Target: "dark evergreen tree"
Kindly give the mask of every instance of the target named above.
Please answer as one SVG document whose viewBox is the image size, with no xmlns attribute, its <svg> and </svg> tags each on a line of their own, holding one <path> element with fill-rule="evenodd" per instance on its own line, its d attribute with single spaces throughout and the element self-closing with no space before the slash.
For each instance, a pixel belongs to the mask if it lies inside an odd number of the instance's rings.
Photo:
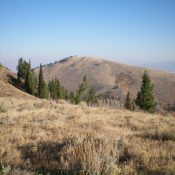
<svg viewBox="0 0 175 175">
<path fill-rule="evenodd" d="M 27 71 L 27 73 L 25 83 L 25 88 L 28 93 L 32 95 L 34 95 L 34 85 L 32 80 L 32 76 L 30 66 Z"/>
<path fill-rule="evenodd" d="M 64 95 L 65 93 L 64 98 L 66 100 L 68 100 L 70 97 L 70 95 L 67 90 L 64 89 Z"/>
<path fill-rule="evenodd" d="M 128 91 L 125 103 L 125 108 L 129 110 L 133 110 L 132 101 L 131 102 L 130 92 Z"/>
<path fill-rule="evenodd" d="M 67 90 L 62 86 L 61 86 L 59 81 L 56 77 L 54 80 L 50 80 L 48 84 L 50 95 L 51 98 L 54 99 L 63 99 L 68 100 L 69 98 L 69 94 Z"/>
<path fill-rule="evenodd" d="M 52 79 L 52 80 L 49 81 L 48 86 L 50 94 L 50 97 L 53 99 L 58 99 L 58 97 L 57 88 L 58 88 L 56 84 L 56 81 Z"/>
<path fill-rule="evenodd" d="M 55 78 L 54 84 L 55 88 L 55 95 L 57 100 L 59 98 L 60 100 L 61 96 L 61 92 L 62 94 L 61 89 L 61 87 L 59 79 Z"/>
<path fill-rule="evenodd" d="M 19 58 L 17 68 L 17 75 L 19 84 L 22 80 L 26 80 L 26 75 L 27 77 L 28 70 L 30 66 L 28 62 L 24 60 L 22 59 L 24 58 Z"/>
<path fill-rule="evenodd" d="M 142 85 L 140 90 L 137 95 L 137 97 L 135 101 L 136 105 L 140 107 L 140 109 L 144 110 L 148 112 L 152 112 L 151 113 L 155 112 L 156 108 L 156 103 L 154 99 L 153 92 L 153 84 L 151 84 L 151 80 L 149 75 L 148 75 L 146 71 L 145 71 L 142 78 Z"/>
<path fill-rule="evenodd" d="M 25 91 L 32 95 L 37 95 L 36 93 L 37 89 L 37 85 L 35 81 L 35 77 L 36 78 L 33 71 L 31 69 L 31 65 L 29 60 L 29 63 L 26 64 L 29 65 L 25 68 L 27 68 L 27 74 L 25 75 L 20 74 L 24 77 L 25 77 L 24 85 L 24 89 L 27 90 Z"/>
<path fill-rule="evenodd" d="M 95 90 L 92 86 L 89 91 L 88 96 L 87 104 L 90 105 L 95 104 L 96 103 L 97 105 L 98 100 L 97 102 L 97 98 Z"/>
<path fill-rule="evenodd" d="M 79 93 L 76 93 L 75 100 L 75 104 L 77 104 L 81 101 L 80 98 Z"/>
<path fill-rule="evenodd" d="M 33 85 L 33 89 L 34 89 L 33 95 L 38 96 L 38 83 L 37 79 L 33 70 L 31 70 L 31 80 Z"/>
<path fill-rule="evenodd" d="M 78 93 L 79 95 L 80 101 L 83 101 L 88 102 L 89 91 L 88 82 L 87 84 L 86 74 L 83 79 L 83 82 L 80 84 Z"/>
<path fill-rule="evenodd" d="M 75 102 L 75 96 L 74 92 L 70 92 L 70 101 L 73 105 Z"/>
<path fill-rule="evenodd" d="M 44 80 L 43 73 L 42 65 L 40 64 L 39 79 L 38 92 L 38 96 L 41 98 L 48 98 L 49 96 L 48 86 L 47 85 Z"/>
<path fill-rule="evenodd" d="M 132 101 L 132 111 L 136 110 L 135 109 L 135 103 L 133 99 Z"/>
</svg>

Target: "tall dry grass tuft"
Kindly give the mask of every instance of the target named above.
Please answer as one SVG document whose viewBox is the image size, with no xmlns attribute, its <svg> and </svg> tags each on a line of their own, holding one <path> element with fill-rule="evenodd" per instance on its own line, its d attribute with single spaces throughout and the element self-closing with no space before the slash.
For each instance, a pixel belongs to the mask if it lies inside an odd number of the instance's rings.
<svg viewBox="0 0 175 175">
<path fill-rule="evenodd" d="M 22 164 L 24 167 L 27 166 L 31 169 L 36 170 L 41 170 L 44 172 L 50 172 L 54 173 L 55 172 L 58 174 L 62 172 L 63 174 L 66 173 L 75 174 L 75 172 L 79 174 L 88 174 L 86 173 L 93 174 L 108 174 L 113 171 L 121 171 L 119 167 L 117 167 L 117 163 L 119 163 L 120 156 L 122 155 L 119 150 L 118 145 L 120 141 L 107 140 L 96 138 L 89 137 L 87 138 L 73 138 L 70 140 L 66 140 L 62 143 L 54 142 L 41 142 L 36 145 L 32 144 L 28 144 L 23 146 L 19 148 L 22 154 L 22 158 L 25 160 L 29 160 L 28 165 Z"/>
</svg>

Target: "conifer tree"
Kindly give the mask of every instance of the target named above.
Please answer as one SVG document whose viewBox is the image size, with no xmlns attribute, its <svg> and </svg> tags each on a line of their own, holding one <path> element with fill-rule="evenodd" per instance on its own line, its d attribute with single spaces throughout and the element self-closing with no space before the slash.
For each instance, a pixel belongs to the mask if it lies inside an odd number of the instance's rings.
<svg viewBox="0 0 175 175">
<path fill-rule="evenodd" d="M 89 91 L 87 103 L 89 105 L 91 105 L 96 103 L 97 105 L 97 99 L 95 90 L 92 86 Z"/>
<path fill-rule="evenodd" d="M 56 99 L 62 98 L 61 97 L 61 87 L 59 79 L 55 78 L 54 85 L 55 93 Z"/>
<path fill-rule="evenodd" d="M 155 112 L 156 108 L 156 103 L 154 99 L 153 92 L 153 84 L 151 84 L 151 80 L 149 75 L 148 75 L 146 71 L 145 71 L 142 78 L 142 85 L 140 90 L 137 95 L 137 97 L 135 101 L 136 105 L 140 107 L 140 109 L 144 110 L 148 112 L 152 112 L 151 113 Z"/>
<path fill-rule="evenodd" d="M 132 101 L 132 111 L 136 110 L 135 109 L 135 103 L 133 99 Z"/>
<path fill-rule="evenodd" d="M 34 94 L 32 95 L 38 96 L 38 82 L 33 69 L 32 71 L 31 69 L 31 79 L 33 86 L 34 90 Z"/>
<path fill-rule="evenodd" d="M 63 99 L 68 100 L 69 98 L 69 94 L 67 90 L 62 86 L 60 84 L 59 79 L 55 78 L 55 79 L 50 80 L 48 84 L 50 95 L 51 98 L 54 99 Z"/>
<path fill-rule="evenodd" d="M 79 93 L 77 91 L 75 98 L 75 104 L 77 104 L 81 101 L 80 98 Z"/>
<path fill-rule="evenodd" d="M 78 93 L 79 95 L 80 101 L 83 101 L 88 102 L 89 89 L 86 77 L 86 74 L 83 78 L 83 82 L 80 84 Z"/>
<path fill-rule="evenodd" d="M 73 105 L 75 102 L 75 96 L 74 92 L 71 91 L 70 94 L 70 101 Z"/>
<path fill-rule="evenodd" d="M 125 108 L 129 110 L 133 110 L 133 106 L 131 105 L 133 105 L 131 100 L 130 93 L 129 91 L 128 91 L 125 103 Z"/>
<path fill-rule="evenodd" d="M 24 86 L 26 91 L 30 94 L 33 95 L 37 95 L 36 90 L 37 92 L 37 85 L 36 78 L 34 73 L 31 69 L 31 65 L 30 60 L 28 64 L 29 66 L 27 68 L 27 73 L 25 81 L 25 86 Z"/>
<path fill-rule="evenodd" d="M 40 63 L 39 79 L 38 92 L 38 96 L 41 98 L 48 98 L 49 96 L 48 87 L 44 80 L 42 66 Z"/>
<path fill-rule="evenodd" d="M 29 94 L 34 95 L 34 85 L 32 81 L 32 77 L 30 67 L 29 67 L 27 71 L 27 73 L 25 83 L 25 88 L 26 90 Z"/>
<path fill-rule="evenodd" d="M 65 93 L 64 98 L 66 100 L 68 100 L 70 97 L 70 95 L 67 90 L 64 89 L 64 95 Z"/>
<path fill-rule="evenodd" d="M 24 58 L 19 58 L 17 68 L 17 73 L 18 81 L 19 83 L 23 80 L 21 79 L 26 80 L 27 73 L 30 66 L 28 62 L 24 60 L 22 59 Z"/>
<path fill-rule="evenodd" d="M 57 91 L 58 87 L 57 88 L 56 80 L 53 80 L 53 79 L 49 81 L 48 86 L 50 94 L 50 97 L 53 99 L 58 99 L 58 95 Z"/>
</svg>

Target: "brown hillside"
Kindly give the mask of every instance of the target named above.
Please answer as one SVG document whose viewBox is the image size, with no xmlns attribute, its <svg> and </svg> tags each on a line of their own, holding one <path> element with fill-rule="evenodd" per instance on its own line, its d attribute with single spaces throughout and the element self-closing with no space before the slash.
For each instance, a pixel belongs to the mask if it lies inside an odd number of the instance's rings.
<svg viewBox="0 0 175 175">
<path fill-rule="evenodd" d="M 89 57 L 80 57 L 74 56 L 60 61 L 56 63 L 45 66 L 43 70 L 44 72 L 44 76 L 47 81 L 51 79 L 56 77 L 60 79 L 61 83 L 69 90 L 73 90 L 73 91 L 77 90 L 81 82 L 84 75 L 86 75 L 90 85 L 95 87 L 98 93 L 102 93 L 109 92 L 111 96 L 114 96 L 116 100 L 119 100 L 122 104 L 126 96 L 127 91 L 130 91 L 134 97 L 135 97 L 140 87 L 143 73 L 145 69 L 148 71 L 155 86 L 155 90 L 154 92 L 157 100 L 162 107 L 168 104 L 173 104 L 175 101 L 175 74 L 173 73 L 156 70 L 139 67 L 135 66 L 131 66 L 101 59 Z M 38 75 L 39 68 L 34 71 Z"/>
<path fill-rule="evenodd" d="M 16 74 L 12 72 L 7 68 L 2 66 L 0 66 L 0 97 L 4 97 L 17 98 L 24 98 L 31 99 L 36 98 L 32 96 L 15 87 L 17 80 Z"/>
<path fill-rule="evenodd" d="M 13 80 L 14 82 L 17 78 L 16 74 L 14 73 L 9 69 L 1 65 L 0 68 L 0 80 L 7 83 L 13 83 Z"/>
</svg>

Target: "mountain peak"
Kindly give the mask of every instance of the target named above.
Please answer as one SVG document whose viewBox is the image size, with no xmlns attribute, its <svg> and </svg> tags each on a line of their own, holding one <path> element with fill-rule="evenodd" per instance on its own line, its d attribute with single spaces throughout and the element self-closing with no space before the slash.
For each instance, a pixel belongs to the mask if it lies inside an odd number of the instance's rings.
<svg viewBox="0 0 175 175">
<path fill-rule="evenodd" d="M 59 63 L 68 61 L 73 60 L 84 60 L 82 61 L 87 60 L 91 60 L 95 61 L 99 60 L 97 61 L 102 60 L 104 59 L 97 57 L 86 56 L 82 56 L 74 55 L 75 56 L 71 56 L 61 59 L 59 62 Z"/>
</svg>

